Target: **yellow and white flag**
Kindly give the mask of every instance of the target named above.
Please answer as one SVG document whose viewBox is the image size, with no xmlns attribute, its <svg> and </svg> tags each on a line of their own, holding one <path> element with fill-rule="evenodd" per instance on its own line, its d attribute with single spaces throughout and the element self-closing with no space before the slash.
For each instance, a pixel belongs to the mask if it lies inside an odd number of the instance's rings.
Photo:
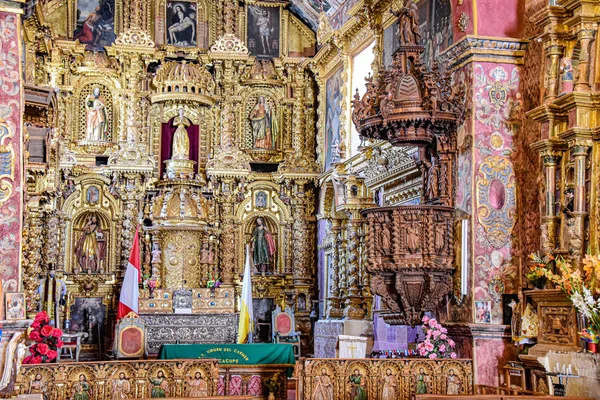
<svg viewBox="0 0 600 400">
<path fill-rule="evenodd" d="M 248 245 L 246 248 L 246 258 L 242 289 L 242 293 L 240 301 L 240 311 L 237 344 L 252 343 L 253 319 L 252 288 L 251 283 L 251 271 L 250 248 Z"/>
</svg>

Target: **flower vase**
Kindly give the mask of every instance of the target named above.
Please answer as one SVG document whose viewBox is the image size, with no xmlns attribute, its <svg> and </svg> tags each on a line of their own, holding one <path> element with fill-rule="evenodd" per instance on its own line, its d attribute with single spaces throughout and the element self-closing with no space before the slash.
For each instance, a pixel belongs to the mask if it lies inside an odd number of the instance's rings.
<svg viewBox="0 0 600 400">
<path fill-rule="evenodd" d="M 275 396 L 273 392 L 270 392 L 268 398 L 268 400 L 275 400 Z"/>
<path fill-rule="evenodd" d="M 588 352 L 593 353 L 598 353 L 598 343 L 594 343 L 588 342 L 587 344 L 587 348 Z"/>
<path fill-rule="evenodd" d="M 154 299 L 154 288 L 150 287 L 149 288 L 149 297 L 150 299 Z"/>
</svg>

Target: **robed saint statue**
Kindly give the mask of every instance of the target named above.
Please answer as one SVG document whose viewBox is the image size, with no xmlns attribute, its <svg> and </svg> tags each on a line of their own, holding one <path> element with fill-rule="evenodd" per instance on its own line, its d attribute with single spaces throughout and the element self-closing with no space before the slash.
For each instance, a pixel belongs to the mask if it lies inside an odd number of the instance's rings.
<svg viewBox="0 0 600 400">
<path fill-rule="evenodd" d="M 187 129 L 191 124 L 190 119 L 184 116 L 184 110 L 180 107 L 178 116 L 174 118 L 173 122 L 173 126 L 175 126 L 176 130 L 173 136 L 172 147 L 172 154 L 171 159 L 176 160 L 189 160 L 190 150 L 190 143 L 188 134 Z"/>
<path fill-rule="evenodd" d="M 256 225 L 253 231 L 252 236 L 251 243 L 253 251 L 253 261 L 259 272 L 267 272 L 272 258 L 274 257 L 276 250 L 275 242 L 271 234 L 265 224 L 263 218 L 258 217 L 256 221 Z"/>
</svg>

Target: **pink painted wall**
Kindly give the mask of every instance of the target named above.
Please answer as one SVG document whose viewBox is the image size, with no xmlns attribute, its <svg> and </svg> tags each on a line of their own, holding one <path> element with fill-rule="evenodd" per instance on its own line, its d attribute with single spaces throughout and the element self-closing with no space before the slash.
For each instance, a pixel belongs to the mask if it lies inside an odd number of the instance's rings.
<svg viewBox="0 0 600 400">
<path fill-rule="evenodd" d="M 478 36 L 508 37 L 515 38 L 520 38 L 522 34 L 525 2 L 524 0 L 476 0 L 478 21 L 477 32 Z"/>
<path fill-rule="evenodd" d="M 0 276 L 8 285 L 7 291 L 19 291 L 22 206 L 22 176 L 23 172 L 22 163 L 22 100 L 21 45 L 20 16 L 6 12 L 0 12 Z"/>
</svg>

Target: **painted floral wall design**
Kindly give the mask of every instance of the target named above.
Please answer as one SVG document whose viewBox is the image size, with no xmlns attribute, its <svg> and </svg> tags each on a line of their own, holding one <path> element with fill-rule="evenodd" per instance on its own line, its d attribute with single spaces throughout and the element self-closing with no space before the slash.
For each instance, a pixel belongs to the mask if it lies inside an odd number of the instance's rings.
<svg viewBox="0 0 600 400">
<path fill-rule="evenodd" d="M 21 232 L 22 194 L 21 181 L 22 169 L 19 161 L 21 156 L 21 130 L 22 124 L 21 113 L 21 71 L 19 19 L 15 14 L 0 11 L 0 276 L 7 285 L 7 291 L 18 291 Z"/>
</svg>

